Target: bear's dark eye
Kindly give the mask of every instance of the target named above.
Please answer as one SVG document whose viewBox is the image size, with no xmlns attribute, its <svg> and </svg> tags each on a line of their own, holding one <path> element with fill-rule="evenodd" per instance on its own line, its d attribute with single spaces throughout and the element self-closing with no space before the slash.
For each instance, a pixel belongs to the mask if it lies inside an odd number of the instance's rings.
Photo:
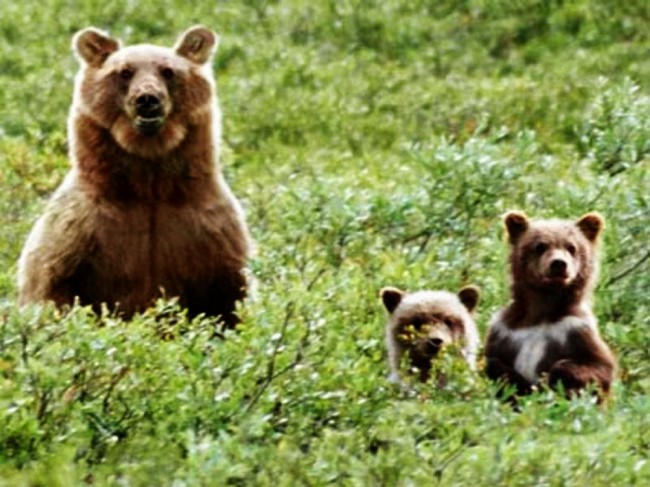
<svg viewBox="0 0 650 487">
<path fill-rule="evenodd" d="M 571 244 L 570 243 L 567 247 L 567 250 L 571 256 L 575 255 L 577 250 L 575 245 Z"/>
<path fill-rule="evenodd" d="M 548 245 L 544 243 L 539 243 L 535 245 L 534 250 L 535 254 L 539 256 L 540 256 L 545 253 L 548 248 Z"/>
<path fill-rule="evenodd" d="M 418 318 L 416 318 L 409 321 L 409 325 L 413 327 L 416 331 L 419 331 L 421 328 L 423 324 L 422 320 Z"/>
<path fill-rule="evenodd" d="M 446 326 L 451 327 L 453 324 L 453 320 L 450 318 L 447 317 L 443 319 L 443 322 Z"/>
<path fill-rule="evenodd" d="M 161 69 L 161 74 L 164 79 L 169 80 L 173 79 L 175 75 L 174 70 L 168 67 L 166 67 Z"/>
<path fill-rule="evenodd" d="M 124 80 L 129 80 L 133 77 L 134 73 L 132 69 L 128 68 L 123 68 L 119 73 L 120 78 Z"/>
</svg>

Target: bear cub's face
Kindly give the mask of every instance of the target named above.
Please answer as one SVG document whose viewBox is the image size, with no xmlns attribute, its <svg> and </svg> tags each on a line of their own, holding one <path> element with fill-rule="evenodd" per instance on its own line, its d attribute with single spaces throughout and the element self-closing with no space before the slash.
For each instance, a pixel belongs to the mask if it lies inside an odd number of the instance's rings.
<svg viewBox="0 0 650 487">
<path fill-rule="evenodd" d="M 602 217 L 595 213 L 586 214 L 576 222 L 562 220 L 530 221 L 524 213 L 512 211 L 505 215 L 504 221 L 512 248 L 511 262 L 515 282 L 526 284 L 534 288 L 552 290 L 584 285 L 594 272 L 595 258 L 594 245 L 604 225 Z"/>
<path fill-rule="evenodd" d="M 213 82 L 209 67 L 202 69 L 210 59 L 216 47 L 217 37 L 212 31 L 200 26 L 189 29 L 180 38 L 173 49 L 151 45 L 138 45 L 121 47 L 120 42 L 93 28 L 85 29 L 74 36 L 73 47 L 84 66 L 77 81 L 78 105 L 101 125 L 109 130 L 117 142 L 127 151 L 140 155 L 147 155 L 146 147 L 156 147 L 156 155 L 172 149 L 184 138 L 190 125 L 196 124 L 212 100 Z"/>
<path fill-rule="evenodd" d="M 421 291 L 406 293 L 396 288 L 388 287 L 381 290 L 381 297 L 384 305 L 389 314 L 389 340 L 393 341 L 394 345 L 403 351 L 408 351 L 411 368 L 419 369 L 422 379 L 426 380 L 432 361 L 446 345 L 464 340 L 467 334 L 474 333 L 474 330 L 468 330 L 468 326 L 474 326 L 471 314 L 479 301 L 479 290 L 472 285 L 462 289 L 457 295 L 444 291 Z"/>
</svg>

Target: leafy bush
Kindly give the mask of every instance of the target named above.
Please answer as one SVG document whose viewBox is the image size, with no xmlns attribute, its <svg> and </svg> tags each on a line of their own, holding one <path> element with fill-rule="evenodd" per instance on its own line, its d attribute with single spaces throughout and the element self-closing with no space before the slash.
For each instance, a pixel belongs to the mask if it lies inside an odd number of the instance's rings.
<svg viewBox="0 0 650 487">
<path fill-rule="evenodd" d="M 316 2 L 253 0 L 190 5 L 176 0 L 72 3 L 46 0 L 0 4 L 0 209 L 3 213 L 0 284 L 0 486 L 139 485 L 556 485 L 646 485 L 650 479 L 648 457 L 650 370 L 648 247 L 648 123 L 647 2 L 571 1 L 381 1 Z M 170 44 L 181 30 L 198 21 L 214 28 L 222 37 L 215 65 L 224 117 L 223 169 L 246 210 L 259 251 L 250 264 L 260 286 L 255 296 L 241 305 L 242 328 L 217 341 L 211 337 L 211 319 L 188 319 L 174 302 L 164 301 L 130 321 L 78 307 L 65 315 L 49 307 L 16 309 L 15 263 L 28 230 L 68 168 L 65 122 L 76 64 L 69 52 L 70 36 L 91 23 L 127 41 Z M 387 382 L 383 333 L 385 316 L 377 295 L 382 286 L 456 289 L 472 281 L 483 289 L 478 320 L 482 333 L 491 314 L 508 300 L 505 245 L 499 219 L 507 209 L 523 209 L 533 217 L 575 217 L 595 209 L 606 217 L 601 275 L 595 301 L 602 334 L 617 352 L 621 368 L 612 405 L 598 409 L 588 397 L 565 401 L 548 390 L 527 398 L 518 413 L 494 399 L 495 387 L 481 375 L 469 372 L 454 352 L 436 362 L 436 381 L 397 389 Z"/>
<path fill-rule="evenodd" d="M 611 174 L 616 174 L 641 161 L 647 161 L 650 154 L 650 123 L 647 116 L 650 110 L 650 97 L 640 92 L 640 87 L 627 78 L 620 86 L 608 87 L 608 80 L 601 80 L 599 87 L 600 92 L 591 106 L 582 131 L 581 145 L 584 151 L 594 162 L 599 169 Z"/>
</svg>

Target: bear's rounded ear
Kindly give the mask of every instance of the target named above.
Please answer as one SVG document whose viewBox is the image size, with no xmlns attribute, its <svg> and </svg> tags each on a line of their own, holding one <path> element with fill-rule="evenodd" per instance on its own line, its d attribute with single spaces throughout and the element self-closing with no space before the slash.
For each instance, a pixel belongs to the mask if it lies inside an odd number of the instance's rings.
<svg viewBox="0 0 650 487">
<path fill-rule="evenodd" d="M 595 242 L 605 225 L 604 218 L 599 214 L 595 212 L 584 214 L 576 223 L 576 225 L 586 238 L 591 242 Z"/>
<path fill-rule="evenodd" d="M 480 297 L 480 291 L 478 287 L 470 285 L 463 288 L 458 292 L 458 296 L 462 304 L 466 307 L 468 311 L 472 312 L 476 307 L 479 301 Z"/>
<path fill-rule="evenodd" d="M 93 27 L 89 27 L 78 32 L 74 36 L 72 42 L 72 46 L 79 59 L 90 66 L 96 67 L 100 67 L 108 57 L 111 54 L 120 48 L 120 42 L 110 37 L 102 31 Z"/>
<path fill-rule="evenodd" d="M 391 287 L 386 287 L 380 290 L 380 295 L 384 305 L 387 311 L 392 314 L 397 307 L 400 303 L 405 293 L 397 288 Z"/>
<path fill-rule="evenodd" d="M 529 220 L 525 213 L 518 211 L 511 211 L 506 213 L 503 220 L 508 234 L 510 243 L 514 244 L 529 227 Z"/>
<path fill-rule="evenodd" d="M 218 42 L 218 38 L 216 34 L 206 27 L 200 26 L 194 26 L 183 33 L 177 42 L 174 48 L 175 52 L 180 56 L 184 57 L 197 64 L 204 64 L 210 59 L 216 49 Z"/>
</svg>

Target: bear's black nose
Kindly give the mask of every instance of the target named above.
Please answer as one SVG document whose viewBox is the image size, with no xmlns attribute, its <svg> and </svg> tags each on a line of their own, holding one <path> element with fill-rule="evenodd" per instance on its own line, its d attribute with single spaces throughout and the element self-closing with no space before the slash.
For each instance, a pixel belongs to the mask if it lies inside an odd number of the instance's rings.
<svg viewBox="0 0 650 487">
<path fill-rule="evenodd" d="M 440 348 L 441 348 L 443 344 L 443 340 L 439 338 L 431 338 L 427 340 L 426 345 L 427 352 L 431 354 L 437 353 Z"/>
<path fill-rule="evenodd" d="M 563 274 L 566 270 L 567 268 L 567 264 L 564 260 L 560 259 L 555 259 L 551 262 L 550 267 L 551 273 L 554 275 L 559 275 Z"/>
<path fill-rule="evenodd" d="M 157 96 L 150 94 L 145 94 L 137 97 L 135 101 L 136 109 L 137 114 L 141 117 L 146 118 L 153 118 L 158 117 L 162 115 L 162 105 L 160 100 Z"/>
</svg>

